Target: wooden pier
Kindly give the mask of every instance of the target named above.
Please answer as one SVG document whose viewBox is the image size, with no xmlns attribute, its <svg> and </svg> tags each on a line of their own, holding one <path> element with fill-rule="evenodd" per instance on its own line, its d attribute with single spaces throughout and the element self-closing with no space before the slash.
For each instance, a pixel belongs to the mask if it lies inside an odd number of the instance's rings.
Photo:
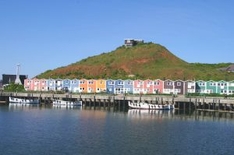
<svg viewBox="0 0 234 155">
<path fill-rule="evenodd" d="M 128 108 L 128 101 L 138 102 L 139 101 L 143 101 L 154 104 L 175 104 L 175 108 L 180 109 L 197 110 L 220 111 L 225 111 L 234 112 L 234 98 L 230 98 L 204 97 L 197 97 L 189 98 L 182 96 L 177 96 L 177 97 L 165 95 L 126 95 L 120 94 L 122 95 L 104 94 L 70 94 L 42 93 L 32 93 L 24 92 L 26 93 L 8 92 L 0 92 L 0 101 L 8 103 L 9 96 L 24 98 L 36 98 L 40 99 L 40 104 L 50 104 L 55 98 L 59 99 L 70 100 L 74 101 L 77 100 L 81 100 L 85 106 L 96 107 L 111 107 L 124 108 Z"/>
</svg>

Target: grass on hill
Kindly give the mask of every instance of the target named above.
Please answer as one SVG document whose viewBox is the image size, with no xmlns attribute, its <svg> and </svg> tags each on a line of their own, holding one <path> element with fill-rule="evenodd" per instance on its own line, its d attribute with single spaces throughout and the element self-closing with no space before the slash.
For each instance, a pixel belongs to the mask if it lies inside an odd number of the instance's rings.
<svg viewBox="0 0 234 155">
<path fill-rule="evenodd" d="M 108 79 L 170 79 L 175 80 L 179 79 L 184 80 L 194 79 L 199 80 L 229 80 L 229 81 L 234 79 L 234 73 L 228 73 L 224 71 L 220 71 L 219 68 L 228 67 L 231 63 L 208 64 L 196 63 L 189 63 L 181 59 L 174 55 L 164 47 L 158 44 L 150 43 L 143 43 L 130 48 L 127 48 L 124 46 L 119 47 L 115 50 L 107 53 L 103 53 L 99 55 L 93 56 L 71 64 L 67 66 L 56 68 L 58 69 L 50 70 L 46 71 L 37 76 L 37 78 L 57 78 L 66 79 L 64 78 L 72 79 L 76 78 L 79 79 L 83 78 L 90 79 L 101 79 L 99 78 Z M 129 75 L 134 75 L 134 77 L 130 78 Z"/>
</svg>

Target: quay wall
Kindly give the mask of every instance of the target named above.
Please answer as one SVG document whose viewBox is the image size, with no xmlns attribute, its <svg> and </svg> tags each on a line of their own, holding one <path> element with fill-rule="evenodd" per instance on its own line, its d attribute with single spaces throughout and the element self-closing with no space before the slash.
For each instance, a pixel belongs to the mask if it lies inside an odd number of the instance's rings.
<svg viewBox="0 0 234 155">
<path fill-rule="evenodd" d="M 207 97 L 193 97 L 188 98 L 184 96 L 176 96 L 178 97 L 163 95 L 124 95 L 102 94 L 70 94 L 42 93 L 30 93 L 26 92 L 22 93 L 16 92 L 0 92 L 0 101 L 3 101 L 8 102 L 9 98 L 9 96 L 15 97 L 30 98 L 39 98 L 42 104 L 45 103 L 51 103 L 54 98 L 60 99 L 71 100 L 81 100 L 90 105 L 103 105 L 103 103 L 114 103 L 110 105 L 112 106 L 115 105 L 128 107 L 127 106 L 128 101 L 138 102 L 139 101 L 145 101 L 149 103 L 156 104 L 175 104 L 175 107 L 179 109 L 197 109 L 197 110 L 201 109 L 216 110 L 221 110 L 219 109 L 225 110 L 230 109 L 228 110 L 234 111 L 234 98 Z"/>
</svg>

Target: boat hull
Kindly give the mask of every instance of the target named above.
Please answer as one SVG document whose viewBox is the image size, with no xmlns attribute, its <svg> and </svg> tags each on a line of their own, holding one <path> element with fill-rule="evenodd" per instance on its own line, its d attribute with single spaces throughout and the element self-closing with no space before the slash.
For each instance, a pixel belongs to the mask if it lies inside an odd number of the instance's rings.
<svg viewBox="0 0 234 155">
<path fill-rule="evenodd" d="M 53 106 L 58 107 L 71 107 L 78 106 L 82 106 L 82 101 L 74 101 L 76 102 L 70 101 L 58 100 L 54 100 L 53 102 Z"/>
<path fill-rule="evenodd" d="M 150 104 L 143 102 L 134 103 L 129 101 L 128 104 L 129 108 L 134 109 L 142 109 L 157 110 L 167 110 L 174 109 L 174 105 L 166 104 L 167 105 L 159 104 Z"/>
<path fill-rule="evenodd" d="M 24 104 L 39 104 L 39 99 L 26 99 L 13 97 L 9 97 L 9 103 Z"/>
</svg>

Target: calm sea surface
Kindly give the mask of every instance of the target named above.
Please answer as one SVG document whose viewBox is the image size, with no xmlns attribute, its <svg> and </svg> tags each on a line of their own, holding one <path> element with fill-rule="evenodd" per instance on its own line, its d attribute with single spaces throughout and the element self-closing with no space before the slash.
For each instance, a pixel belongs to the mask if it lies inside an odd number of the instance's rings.
<svg viewBox="0 0 234 155">
<path fill-rule="evenodd" d="M 75 108 L 71 109 L 47 107 L 19 106 L 8 106 L 0 106 L 0 155 L 80 155 L 164 155 L 207 155 L 211 154 L 220 155 L 230 155 L 234 154 L 234 120 L 233 115 L 227 114 L 199 113 L 186 114 L 182 111 L 153 111 L 137 110 L 119 111 L 99 109 Z"/>
</svg>

